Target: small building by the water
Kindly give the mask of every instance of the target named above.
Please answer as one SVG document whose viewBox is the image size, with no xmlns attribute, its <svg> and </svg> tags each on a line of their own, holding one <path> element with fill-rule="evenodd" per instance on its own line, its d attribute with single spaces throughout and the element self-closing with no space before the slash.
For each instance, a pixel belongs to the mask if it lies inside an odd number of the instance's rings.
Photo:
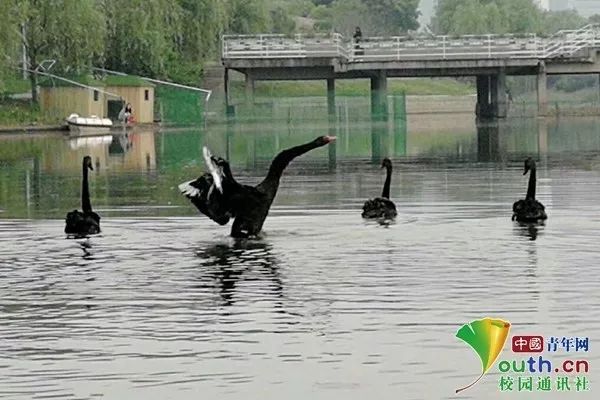
<svg viewBox="0 0 600 400">
<path fill-rule="evenodd" d="M 81 87 L 65 81 L 56 79 L 42 79 L 39 83 L 39 95 L 41 111 L 61 118 L 65 118 L 71 114 L 76 113 L 82 116 L 88 116 L 95 115 L 101 117 L 106 117 L 106 103 L 103 91 L 105 86 L 103 82 L 96 80 L 91 77 L 84 76 L 70 79 L 74 81 L 95 88 L 94 90 Z"/>
<path fill-rule="evenodd" d="M 108 76 L 102 81 L 106 84 L 105 91 L 115 94 L 122 97 L 126 103 L 131 103 L 135 122 L 142 123 L 150 123 L 154 122 L 154 84 L 135 76 Z M 112 97 L 107 97 L 106 103 L 107 116 L 112 119 L 116 120 L 123 104 L 119 99 Z"/>
<path fill-rule="evenodd" d="M 154 123 L 154 85 L 140 78 L 133 76 L 109 76 L 101 80 L 95 79 L 90 76 L 84 76 L 68 79 L 90 87 L 94 89 L 78 86 L 60 79 L 44 79 L 40 81 L 40 106 L 42 111 L 64 119 L 73 112 L 83 116 L 89 116 L 93 115 L 110 118 L 116 122 L 118 115 L 124 104 L 132 103 L 134 121 L 138 123 Z"/>
</svg>

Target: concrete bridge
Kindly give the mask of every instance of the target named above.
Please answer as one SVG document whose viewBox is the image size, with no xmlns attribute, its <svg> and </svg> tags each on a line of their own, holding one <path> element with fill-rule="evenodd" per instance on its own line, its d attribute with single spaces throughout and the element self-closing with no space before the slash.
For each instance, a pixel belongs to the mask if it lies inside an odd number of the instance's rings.
<svg viewBox="0 0 600 400">
<path fill-rule="evenodd" d="M 507 113 L 506 77 L 510 75 L 537 75 L 538 115 L 545 115 L 547 111 L 547 76 L 553 74 L 599 74 L 600 25 L 588 25 L 578 30 L 563 30 L 549 37 L 542 37 L 531 34 L 507 35 L 430 36 L 414 37 L 376 37 L 364 38 L 357 44 L 345 39 L 339 34 L 312 36 L 297 35 L 290 37 L 279 35 L 231 35 L 222 37 L 222 62 L 225 68 L 225 82 L 226 100 L 229 105 L 229 69 L 235 70 L 245 74 L 247 99 L 252 99 L 255 80 L 326 80 L 329 109 L 334 112 L 336 79 L 348 79 L 369 78 L 371 82 L 371 107 L 374 114 L 380 114 L 386 103 L 388 77 L 441 77 L 476 76 L 477 86 L 477 106 L 476 113 L 478 117 L 504 118 Z"/>
</svg>

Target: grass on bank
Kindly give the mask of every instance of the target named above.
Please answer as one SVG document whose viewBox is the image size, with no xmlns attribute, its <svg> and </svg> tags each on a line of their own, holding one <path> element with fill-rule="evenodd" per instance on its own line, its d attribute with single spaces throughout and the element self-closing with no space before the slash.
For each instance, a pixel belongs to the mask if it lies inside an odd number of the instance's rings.
<svg viewBox="0 0 600 400">
<path fill-rule="evenodd" d="M 51 125 L 61 123 L 60 119 L 46 114 L 40 111 L 39 106 L 31 104 L 29 100 L 14 100 L 4 98 L 6 99 L 0 99 L 0 127 L 11 127 L 27 125 L 39 125 L 46 124 Z"/>
<path fill-rule="evenodd" d="M 24 80 L 20 78 L 10 76 L 3 79 L 0 83 L 0 98 L 13 94 L 31 92 L 31 84 L 29 80 Z"/>
</svg>

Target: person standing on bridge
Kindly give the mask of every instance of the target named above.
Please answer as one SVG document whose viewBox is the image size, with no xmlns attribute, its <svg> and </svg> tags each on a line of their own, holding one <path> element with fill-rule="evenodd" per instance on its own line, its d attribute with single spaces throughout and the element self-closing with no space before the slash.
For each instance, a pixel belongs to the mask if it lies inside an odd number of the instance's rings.
<svg viewBox="0 0 600 400">
<path fill-rule="evenodd" d="M 355 54 L 357 55 L 362 54 L 362 51 L 360 51 L 361 48 L 359 43 L 362 39 L 362 32 L 360 27 L 358 25 L 355 30 L 355 32 L 353 36 L 355 43 Z"/>
</svg>

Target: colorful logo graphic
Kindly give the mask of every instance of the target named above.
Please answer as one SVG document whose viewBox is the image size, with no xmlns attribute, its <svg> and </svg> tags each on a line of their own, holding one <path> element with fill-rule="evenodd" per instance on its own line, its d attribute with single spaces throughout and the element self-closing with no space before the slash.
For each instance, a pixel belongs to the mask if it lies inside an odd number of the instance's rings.
<svg viewBox="0 0 600 400">
<path fill-rule="evenodd" d="M 467 343 L 480 357 L 482 364 L 482 373 L 474 382 L 462 388 L 457 389 L 456 394 L 471 387 L 476 384 L 493 365 L 504 347 L 511 326 L 509 322 L 499 319 L 493 319 L 488 317 L 480 320 L 475 320 L 462 326 L 456 333 L 456 337 Z"/>
<path fill-rule="evenodd" d="M 528 335 L 529 336 L 522 335 L 524 336 L 513 336 L 512 341 L 512 352 L 517 353 L 525 352 L 523 353 L 537 352 L 541 353 L 544 349 L 544 341 L 543 337 L 538 335 L 534 336 Z"/>
<path fill-rule="evenodd" d="M 588 376 L 590 369 L 590 363 L 586 357 L 590 347 L 589 337 L 569 336 L 514 335 L 511 339 L 512 356 L 517 358 L 501 360 L 497 362 L 497 368 L 501 375 L 499 381 L 498 387 L 501 392 L 549 392 L 553 391 L 560 392 L 572 391 L 584 393 L 590 391 L 590 383 Z"/>
</svg>

